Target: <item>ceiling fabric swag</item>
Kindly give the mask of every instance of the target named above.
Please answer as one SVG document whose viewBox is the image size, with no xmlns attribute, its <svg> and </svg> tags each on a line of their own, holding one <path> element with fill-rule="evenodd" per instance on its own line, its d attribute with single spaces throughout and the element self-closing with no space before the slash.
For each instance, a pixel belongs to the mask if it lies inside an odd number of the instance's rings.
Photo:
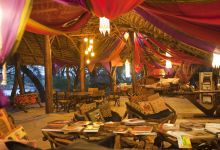
<svg viewBox="0 0 220 150">
<path fill-rule="evenodd" d="M 142 0 L 104 0 L 54 0 L 60 3 L 72 5 L 79 5 L 83 7 L 84 9 L 86 6 L 87 10 L 91 10 L 97 17 L 105 17 L 109 19 L 113 19 L 121 15 L 130 11 L 138 5 L 144 1 Z M 90 7 L 92 8 L 89 8 Z"/>
<path fill-rule="evenodd" d="M 209 1 L 211 2 L 201 3 L 191 3 L 183 4 L 185 3 L 165 4 L 154 4 L 145 2 L 141 4 L 141 8 L 153 14 L 170 26 L 177 30 L 181 31 L 191 36 L 196 37 L 201 40 L 207 41 L 209 43 L 216 45 L 220 44 L 219 40 L 220 36 L 220 31 L 218 30 L 220 26 L 220 10 L 218 9 L 220 6 L 220 1 Z"/>
<path fill-rule="evenodd" d="M 19 43 L 23 34 L 27 20 L 30 14 L 32 2 L 31 0 L 0 0 L 0 9 L 1 9 L 3 13 L 2 12 L 1 23 L 2 21 L 1 27 L 2 43 L 2 47 L 0 53 L 0 63 L 2 64 L 6 58 L 11 52 L 11 51 L 15 50 Z"/>
<path fill-rule="evenodd" d="M 216 46 L 215 45 L 210 43 L 207 41 L 196 38 L 186 34 L 180 31 L 173 28 L 167 23 L 163 20 L 162 21 L 159 17 L 152 13 L 147 11 L 140 7 L 136 7 L 135 10 L 138 14 L 139 14 L 145 19 L 154 25 L 162 30 L 168 34 L 169 34 L 175 38 L 188 44 L 194 46 L 198 48 L 206 51 L 211 52 L 215 49 Z"/>
<path fill-rule="evenodd" d="M 141 62 L 142 50 L 138 42 L 138 39 L 136 33 L 133 34 L 135 34 L 134 39 L 134 68 L 136 73 L 140 73 L 143 67 L 142 63 Z"/>
<path fill-rule="evenodd" d="M 30 19 L 28 21 L 27 25 L 26 30 L 32 32 L 39 34 L 46 34 L 50 35 L 57 34 L 61 34 L 64 32 L 71 32 L 79 29 L 85 25 L 86 25 L 90 18 L 91 18 L 92 14 L 80 5 L 64 5 L 56 2 L 52 0 L 46 0 L 48 1 L 42 0 L 38 0 L 33 2 L 33 9 L 31 13 Z M 45 12 L 46 8 L 52 10 L 50 11 Z"/>
</svg>

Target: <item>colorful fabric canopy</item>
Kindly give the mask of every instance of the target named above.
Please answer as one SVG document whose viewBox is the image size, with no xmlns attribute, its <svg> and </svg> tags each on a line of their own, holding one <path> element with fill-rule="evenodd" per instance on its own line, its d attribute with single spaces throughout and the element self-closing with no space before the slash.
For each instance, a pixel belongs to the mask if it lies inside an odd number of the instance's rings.
<svg viewBox="0 0 220 150">
<path fill-rule="evenodd" d="M 0 19 L 1 24 L 0 35 L 2 38 L 2 47 L 0 53 L 0 63 L 2 64 L 6 58 L 11 52 L 12 50 L 17 48 L 19 41 L 20 41 L 24 31 L 27 20 L 30 14 L 31 7 L 32 1 L 30 0 L 0 0 L 0 8 L 2 12 L 1 21 Z"/>
<path fill-rule="evenodd" d="M 27 31 L 33 32 L 39 34 L 49 34 L 47 35 L 61 34 L 65 32 L 72 32 L 79 29 L 85 25 L 91 17 L 93 15 L 79 5 L 63 5 L 56 2 L 52 0 L 46 0 L 48 1 L 42 0 L 37 0 L 39 1 L 34 1 L 33 5 L 33 9 L 31 14 L 31 18 L 29 20 L 27 24 Z M 46 10 L 50 9 L 52 11 L 46 11 L 45 13 L 45 8 Z"/>
<path fill-rule="evenodd" d="M 180 39 L 189 44 L 194 45 L 200 48 L 205 47 L 205 50 L 213 51 L 216 45 L 219 45 L 220 43 L 218 39 L 220 38 L 220 10 L 218 9 L 220 6 L 220 1 L 208 1 L 210 2 L 180 3 L 150 3 L 146 2 L 142 3 L 140 7 L 135 10 L 153 24 L 169 34 L 170 34 L 178 39 Z M 194 43 L 190 40 L 197 41 Z M 203 40 L 206 43 L 202 43 Z"/>
<path fill-rule="evenodd" d="M 54 0 L 56 1 L 65 4 L 80 5 L 84 8 L 91 11 L 98 17 L 105 17 L 109 19 L 112 19 L 117 17 L 123 14 L 128 12 L 134 8 L 139 4 L 143 2 L 143 0 L 110 0 L 88 0 L 90 1 L 84 0 Z"/>
</svg>

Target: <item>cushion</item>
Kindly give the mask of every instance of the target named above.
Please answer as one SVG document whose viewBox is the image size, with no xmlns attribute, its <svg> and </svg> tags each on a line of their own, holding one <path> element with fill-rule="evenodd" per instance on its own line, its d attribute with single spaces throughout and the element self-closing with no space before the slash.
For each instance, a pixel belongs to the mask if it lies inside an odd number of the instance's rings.
<svg viewBox="0 0 220 150">
<path fill-rule="evenodd" d="M 80 109 L 81 114 L 84 114 L 89 111 L 95 108 L 96 108 L 96 103 L 94 102 L 95 103 L 83 104 L 81 105 L 79 109 Z"/>
<path fill-rule="evenodd" d="M 147 115 L 144 110 L 140 107 L 140 105 L 136 103 L 130 102 L 131 103 L 127 103 L 125 104 L 133 110 L 131 111 L 135 111 L 137 114 L 137 112 L 142 114 Z"/>
<path fill-rule="evenodd" d="M 149 102 L 145 101 L 141 101 L 143 102 L 139 102 L 140 107 L 142 108 L 146 115 L 147 114 L 153 114 L 154 112 L 152 107 Z"/>
<path fill-rule="evenodd" d="M 107 117 L 112 117 L 111 108 L 109 104 L 110 103 L 105 102 L 107 103 L 104 103 L 100 105 L 99 106 L 100 111 L 102 115 L 104 118 Z"/>
<path fill-rule="evenodd" d="M 147 97 L 147 98 L 149 101 L 154 100 L 160 97 L 159 93 L 156 93 L 152 95 Z"/>
<path fill-rule="evenodd" d="M 164 110 L 168 109 L 166 105 L 165 106 L 165 102 L 163 98 L 161 97 L 158 98 L 153 100 L 152 100 L 149 102 L 151 106 L 153 109 L 154 113 L 158 113 Z"/>
<path fill-rule="evenodd" d="M 138 105 L 134 103 L 130 103 L 126 102 L 127 107 L 131 110 L 129 111 L 132 111 L 140 116 L 144 119 L 159 119 L 164 118 L 170 115 L 171 113 L 169 110 L 169 109 L 164 110 L 158 113 L 152 114 L 146 114 L 141 111 L 141 108 L 139 111 L 136 106 L 138 106 Z"/>
<path fill-rule="evenodd" d="M 104 122 L 104 119 L 100 111 L 100 109 L 94 109 L 86 113 L 90 121 L 97 122 Z"/>
<path fill-rule="evenodd" d="M 130 100 L 132 102 L 136 103 L 142 100 L 140 99 L 143 97 L 139 96 L 132 96 Z"/>
</svg>

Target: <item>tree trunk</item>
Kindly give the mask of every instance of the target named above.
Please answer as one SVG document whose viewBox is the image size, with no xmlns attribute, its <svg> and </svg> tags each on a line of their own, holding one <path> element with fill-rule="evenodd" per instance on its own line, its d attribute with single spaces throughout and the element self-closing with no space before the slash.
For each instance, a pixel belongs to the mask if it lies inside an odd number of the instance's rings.
<svg viewBox="0 0 220 150">
<path fill-rule="evenodd" d="M 33 75 L 35 74 L 25 66 L 21 66 L 21 68 L 22 72 L 26 74 L 34 84 L 37 89 L 38 90 L 41 101 L 41 102 L 45 102 L 45 93 L 43 85 L 41 83 L 37 77 L 38 76 Z"/>
<path fill-rule="evenodd" d="M 74 70 L 76 74 L 74 82 L 74 87 L 72 88 L 76 90 L 77 88 L 78 83 L 79 79 L 78 77 L 80 70 L 81 69 L 74 69 Z"/>
<path fill-rule="evenodd" d="M 69 68 L 70 67 L 66 67 L 66 71 L 67 81 L 67 91 L 70 92 L 71 91 L 70 88 L 71 84 L 70 81 Z"/>
<path fill-rule="evenodd" d="M 15 61 L 16 59 L 15 64 L 15 73 L 16 79 L 19 85 L 20 90 L 20 94 L 24 94 L 25 92 L 24 86 L 21 75 L 21 72 L 20 59 L 18 54 L 15 55 Z"/>
<path fill-rule="evenodd" d="M 18 80 L 16 78 L 16 73 L 14 76 L 14 82 L 13 87 L 11 93 L 11 97 L 10 97 L 12 105 L 14 102 L 14 97 L 15 97 L 18 85 Z"/>
</svg>

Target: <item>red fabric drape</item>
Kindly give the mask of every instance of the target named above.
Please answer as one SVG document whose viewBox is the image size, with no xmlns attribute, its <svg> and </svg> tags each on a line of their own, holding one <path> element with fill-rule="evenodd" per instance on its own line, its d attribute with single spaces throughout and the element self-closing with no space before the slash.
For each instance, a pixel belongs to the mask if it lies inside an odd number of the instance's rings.
<svg viewBox="0 0 220 150">
<path fill-rule="evenodd" d="M 90 0 L 91 6 L 92 4 L 92 9 L 96 16 L 101 17 L 105 17 L 109 19 L 112 19 L 117 17 L 125 13 L 126 13 L 131 10 L 143 1 L 144 0 Z"/>
<path fill-rule="evenodd" d="M 141 60 L 140 56 L 142 55 L 142 50 L 138 42 L 137 37 L 135 34 L 134 39 L 134 68 L 136 73 L 138 73 L 142 70 L 143 66 L 140 60 Z"/>
<path fill-rule="evenodd" d="M 194 3 L 162 3 L 164 4 L 157 3 L 155 4 L 146 2 L 142 4 L 142 8 L 158 17 L 162 21 L 170 26 L 175 29 L 185 33 L 186 34 L 187 34 L 217 45 L 220 44 L 220 29 L 219 31 L 220 25 L 220 1 L 209 1 L 211 2 L 198 3 L 200 2 Z"/>
</svg>

